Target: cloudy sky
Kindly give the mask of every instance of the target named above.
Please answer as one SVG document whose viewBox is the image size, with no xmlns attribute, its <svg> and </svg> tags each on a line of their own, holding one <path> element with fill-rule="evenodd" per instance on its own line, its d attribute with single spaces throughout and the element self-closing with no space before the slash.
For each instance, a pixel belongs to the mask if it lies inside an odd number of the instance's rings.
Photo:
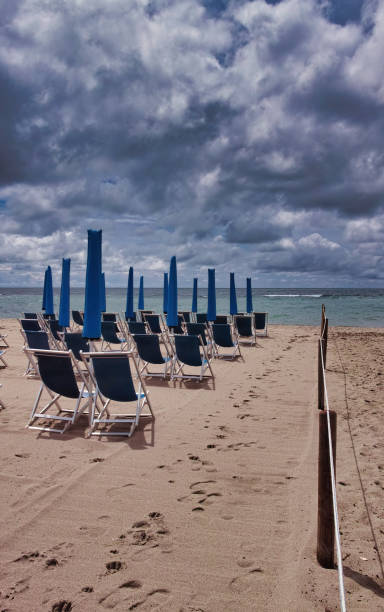
<svg viewBox="0 0 384 612">
<path fill-rule="evenodd" d="M 245 285 L 245 276 L 252 276 L 254 287 L 384 286 L 384 3 L 376 0 L 1 0 L 0 25 L 0 284 L 4 286 L 41 286 L 45 265 L 52 264 L 56 286 L 62 257 L 72 257 L 72 284 L 84 284 L 87 228 L 103 229 L 103 264 L 108 286 L 125 286 L 129 265 L 145 277 L 146 286 L 160 286 L 171 255 L 177 254 L 180 286 L 190 286 L 195 275 L 206 285 L 207 267 L 216 267 L 217 286 L 229 286 L 229 271 L 235 271 L 238 286 Z"/>
</svg>

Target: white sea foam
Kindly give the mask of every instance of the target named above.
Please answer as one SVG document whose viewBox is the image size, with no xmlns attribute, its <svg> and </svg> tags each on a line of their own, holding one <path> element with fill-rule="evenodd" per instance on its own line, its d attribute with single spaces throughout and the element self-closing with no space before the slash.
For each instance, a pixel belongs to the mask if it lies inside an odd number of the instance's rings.
<svg viewBox="0 0 384 612">
<path fill-rule="evenodd" d="M 322 297 L 322 294 L 264 294 L 263 298 L 264 297 L 273 298 L 295 298 L 299 297 L 310 298 L 318 298 Z"/>
</svg>

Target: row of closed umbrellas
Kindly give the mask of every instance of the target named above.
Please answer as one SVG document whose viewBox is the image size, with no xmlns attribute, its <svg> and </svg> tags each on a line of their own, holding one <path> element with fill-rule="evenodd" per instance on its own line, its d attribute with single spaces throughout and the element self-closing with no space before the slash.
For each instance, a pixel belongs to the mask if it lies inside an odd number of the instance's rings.
<svg viewBox="0 0 384 612">
<path fill-rule="evenodd" d="M 101 334 L 101 313 L 106 310 L 105 276 L 102 270 L 102 230 L 88 230 L 88 243 L 85 294 L 83 336 L 90 339 L 99 339 Z M 163 309 L 167 316 L 167 326 L 172 327 L 178 325 L 177 265 L 175 256 L 171 257 L 169 273 L 164 272 L 163 301 Z M 70 323 L 70 259 L 62 259 L 62 272 L 59 314 L 59 324 L 67 328 Z M 51 268 L 49 265 L 45 271 L 42 308 L 48 314 L 54 314 L 52 274 Z M 207 321 L 216 321 L 216 302 L 215 269 L 208 269 L 208 296 Z M 134 297 L 133 268 L 129 267 L 126 306 L 126 318 L 132 318 L 134 314 L 133 295 Z M 234 273 L 230 273 L 230 314 L 233 315 L 238 313 Z M 247 277 L 246 309 L 248 313 L 253 312 L 251 279 Z M 138 307 L 139 311 L 144 309 L 144 277 L 140 276 Z M 197 312 L 197 297 L 198 279 L 194 277 L 193 282 L 192 312 Z"/>
</svg>

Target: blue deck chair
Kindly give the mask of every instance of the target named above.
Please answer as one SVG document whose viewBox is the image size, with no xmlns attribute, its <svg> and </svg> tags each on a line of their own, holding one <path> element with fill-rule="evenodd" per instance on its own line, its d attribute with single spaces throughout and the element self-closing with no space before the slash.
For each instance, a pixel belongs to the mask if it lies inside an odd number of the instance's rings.
<svg viewBox="0 0 384 612">
<path fill-rule="evenodd" d="M 172 362 L 172 370 L 171 379 L 192 379 L 201 381 L 205 378 L 210 377 L 214 378 L 212 367 L 205 347 L 199 335 L 174 335 L 172 337 L 175 351 Z M 196 367 L 200 368 L 200 374 L 186 374 L 184 371 L 184 366 Z M 209 368 L 210 375 L 204 375 L 204 372 Z"/>
<path fill-rule="evenodd" d="M 252 345 L 256 345 L 256 333 L 253 324 L 253 319 L 251 315 L 234 315 L 234 325 L 238 335 L 238 339 L 244 342 L 248 340 L 248 344 Z"/>
<path fill-rule="evenodd" d="M 115 321 L 101 321 L 101 331 L 102 341 L 101 350 L 104 351 L 106 347 L 111 350 L 111 345 L 116 345 L 120 346 L 121 350 L 125 350 L 127 346 L 127 342 L 126 338 L 120 338 L 117 334 L 117 327 Z"/>
<path fill-rule="evenodd" d="M 73 322 L 77 328 L 79 328 L 83 327 L 84 322 L 84 318 L 82 313 L 80 311 L 76 310 L 72 310 L 72 318 Z"/>
<path fill-rule="evenodd" d="M 168 328 L 169 332 L 170 332 L 173 334 L 182 335 L 184 334 L 183 323 L 184 322 L 182 316 L 178 314 L 177 316 L 178 320 L 178 322 L 177 326 L 172 326 Z"/>
<path fill-rule="evenodd" d="M 24 318 L 27 319 L 37 319 L 37 313 L 33 312 L 24 312 Z"/>
<path fill-rule="evenodd" d="M 140 417 L 155 419 L 144 382 L 141 376 L 135 359 L 131 352 L 99 352 L 81 353 L 84 363 L 95 386 L 96 390 L 92 406 L 90 435 L 114 435 L 131 436 L 139 423 Z M 110 409 L 110 402 L 127 404 L 136 406 L 135 413 L 120 412 L 111 414 Z M 112 427 L 116 425 L 126 424 L 130 425 L 129 430 L 116 430 Z M 130 364 L 131 360 L 138 382 L 137 390 L 134 384 Z M 142 411 L 147 404 L 150 414 L 141 415 Z"/>
<path fill-rule="evenodd" d="M 207 321 L 207 314 L 205 313 L 196 313 L 196 319 L 197 323 L 206 323 Z"/>
<path fill-rule="evenodd" d="M 103 312 L 102 315 L 102 320 L 105 321 L 112 321 L 116 322 L 116 313 Z"/>
<path fill-rule="evenodd" d="M 142 363 L 139 367 L 140 373 L 143 377 L 161 377 L 165 379 L 168 374 L 170 374 L 172 359 L 166 344 L 164 344 L 166 351 L 166 357 L 161 354 L 159 334 L 134 334 L 133 336 L 136 346 L 138 355 Z M 163 372 L 157 372 L 149 371 L 148 366 L 150 364 L 163 365 Z"/>
<path fill-rule="evenodd" d="M 25 352 L 32 356 L 37 363 L 39 376 L 42 382 L 39 390 L 28 422 L 26 427 L 43 431 L 59 433 L 64 433 L 86 409 L 89 409 L 92 403 L 92 395 L 89 391 L 86 379 L 77 364 L 71 351 L 61 351 L 32 349 L 24 348 Z M 75 400 L 75 408 L 70 408 L 58 402 L 63 398 Z M 43 408 L 39 410 L 39 406 L 44 390 L 48 395 L 49 399 Z M 52 427 L 46 422 L 62 423 L 63 428 Z M 52 414 L 47 412 L 53 405 L 57 410 L 57 414 Z M 80 390 L 75 377 L 80 379 L 81 383 Z M 43 418 L 43 424 L 34 424 L 40 422 Z"/>
<path fill-rule="evenodd" d="M 153 310 L 137 310 L 138 320 L 143 321 L 144 321 L 144 315 L 149 314 L 153 314 Z"/>
<path fill-rule="evenodd" d="M 226 315 L 217 315 L 214 323 L 217 324 L 227 324 L 228 322 L 228 316 Z"/>
<path fill-rule="evenodd" d="M 145 323 L 146 322 L 136 321 L 129 321 L 128 324 L 128 329 L 130 334 L 146 334 L 147 332 L 147 327 Z"/>
<path fill-rule="evenodd" d="M 42 329 L 38 320 L 36 319 L 20 319 L 20 324 L 23 330 L 26 331 L 42 331 Z"/>
<path fill-rule="evenodd" d="M 149 329 L 152 334 L 162 334 L 163 330 L 161 324 L 162 318 L 160 314 L 144 314 L 143 317 L 144 323 L 145 321 L 148 325 Z"/>
<path fill-rule="evenodd" d="M 206 347 L 208 355 L 212 355 L 212 343 L 208 328 L 205 323 L 186 323 L 186 329 L 187 335 L 195 335 L 200 336 L 203 344 Z"/>
<path fill-rule="evenodd" d="M 47 332 L 41 331 L 26 331 L 22 330 L 22 335 L 24 339 L 24 348 L 50 350 L 51 348 L 49 341 Z M 25 375 L 29 378 L 36 378 L 38 375 L 38 370 L 36 362 L 31 354 L 26 353 L 27 358 L 28 362 L 27 368 L 24 375 Z"/>
<path fill-rule="evenodd" d="M 178 314 L 183 317 L 184 322 L 187 323 L 192 322 L 192 313 L 189 311 L 180 311 Z"/>
<path fill-rule="evenodd" d="M 87 339 L 83 337 L 81 332 L 65 332 L 63 337 L 66 346 L 68 350 L 71 350 L 76 360 L 80 362 L 81 358 L 80 351 L 89 352 L 90 348 L 89 347 L 89 343 Z"/>
<path fill-rule="evenodd" d="M 255 330 L 257 335 L 262 336 L 268 336 L 268 313 L 266 312 L 255 312 L 253 313 L 254 319 L 254 324 Z"/>
<path fill-rule="evenodd" d="M 136 322 L 137 320 L 137 313 L 135 312 L 134 311 L 132 316 L 129 316 L 125 315 L 125 320 L 128 322 Z"/>
<path fill-rule="evenodd" d="M 56 319 L 56 315 L 55 314 L 51 314 L 43 313 L 43 315 L 42 315 L 45 320 L 54 320 Z"/>
<path fill-rule="evenodd" d="M 241 352 L 237 337 L 232 334 L 231 326 L 228 324 L 216 324 L 216 323 L 211 326 L 212 333 L 213 347 L 214 356 L 218 358 L 223 358 L 234 359 L 237 352 L 241 357 Z M 219 348 L 231 348 L 233 349 L 231 353 L 220 353 Z"/>
</svg>

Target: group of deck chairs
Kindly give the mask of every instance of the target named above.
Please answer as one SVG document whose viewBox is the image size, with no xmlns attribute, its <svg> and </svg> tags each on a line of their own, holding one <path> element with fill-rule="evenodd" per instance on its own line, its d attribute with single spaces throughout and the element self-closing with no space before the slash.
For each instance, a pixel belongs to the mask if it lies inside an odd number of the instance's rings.
<svg viewBox="0 0 384 612">
<path fill-rule="evenodd" d="M 54 316 L 26 313 L 20 323 L 27 363 L 26 376 L 30 378 L 40 378 L 41 384 L 27 426 L 32 429 L 60 433 L 67 430 L 82 413 L 88 415 L 89 435 L 132 435 L 141 418 L 155 418 L 145 384 L 145 378 L 158 377 L 171 380 L 188 379 L 200 380 L 214 378 L 211 362 L 215 358 L 233 359 L 241 355 L 240 342 L 246 341 L 255 346 L 257 333 L 267 335 L 267 313 L 254 313 L 248 316 L 236 315 L 230 323 L 225 315 L 210 324 L 203 320 L 192 320 L 192 313 L 179 313 L 178 325 L 168 329 L 163 316 L 149 311 L 141 311 L 129 320 L 114 313 L 104 313 L 101 325 L 101 346 L 99 351 L 86 339 L 82 337 L 81 327 L 83 322 L 82 312 L 72 310 L 73 324 L 71 328 L 61 328 Z M 135 405 L 135 412 L 112 414 L 110 409 L 110 402 Z M 45 392 L 48 396 L 48 402 L 41 408 Z M 121 424 L 130 425 L 129 429 L 120 429 Z M 58 414 L 52 414 L 51 407 L 56 407 Z M 73 400 L 69 408 L 68 401 Z M 147 414 L 141 414 L 145 408 Z"/>
</svg>

